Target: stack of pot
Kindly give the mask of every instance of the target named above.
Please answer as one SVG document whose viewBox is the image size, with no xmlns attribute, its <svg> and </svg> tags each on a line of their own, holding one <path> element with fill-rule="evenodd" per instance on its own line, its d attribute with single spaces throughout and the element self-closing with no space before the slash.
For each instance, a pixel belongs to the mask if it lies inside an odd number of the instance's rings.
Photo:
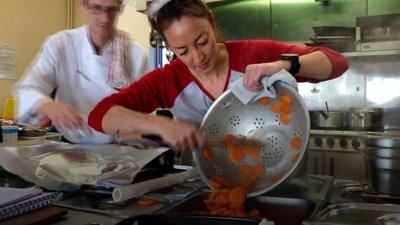
<svg viewBox="0 0 400 225">
<path fill-rule="evenodd" d="M 383 131 L 383 114 L 384 112 L 382 108 L 350 108 L 350 111 L 310 111 L 311 128 L 316 129 L 341 130 L 351 130 L 374 131 Z"/>
<path fill-rule="evenodd" d="M 394 195 L 400 195 L 400 133 L 391 133 L 383 132 L 380 134 L 374 134 L 368 135 L 367 144 L 367 148 L 365 151 L 365 160 L 367 172 L 368 185 L 372 191 L 385 194 Z"/>
</svg>

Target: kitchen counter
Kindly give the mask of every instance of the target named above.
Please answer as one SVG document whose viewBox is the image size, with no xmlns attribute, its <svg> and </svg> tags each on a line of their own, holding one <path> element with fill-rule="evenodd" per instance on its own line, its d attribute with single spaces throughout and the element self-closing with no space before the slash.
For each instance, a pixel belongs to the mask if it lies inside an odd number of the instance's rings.
<svg viewBox="0 0 400 225">
<path fill-rule="evenodd" d="M 175 186 L 147 194 L 143 197 L 150 198 L 154 198 L 158 200 L 156 204 L 152 206 L 140 206 L 136 203 L 136 199 L 131 200 L 122 205 L 109 204 L 110 195 L 105 193 L 108 190 L 94 190 L 85 188 L 76 192 L 64 193 L 64 199 L 54 205 L 58 206 L 68 208 L 68 214 L 61 219 L 50 224 L 53 225 L 112 225 L 124 221 L 125 218 L 156 212 L 161 213 L 167 213 L 172 210 L 175 214 L 177 209 L 182 209 L 183 203 L 192 196 L 196 196 L 199 190 L 203 190 L 204 186 L 201 180 L 192 180 Z M 305 221 L 304 224 L 315 224 L 314 217 L 323 210 L 334 204 L 353 203 L 359 202 L 362 203 L 369 202 L 372 200 L 360 196 L 361 190 L 365 190 L 365 185 L 357 181 L 339 179 L 335 180 L 329 176 L 310 176 L 304 184 L 295 179 L 285 183 L 278 188 L 271 191 L 260 197 L 272 197 L 272 199 L 282 198 L 295 199 L 303 199 L 312 202 L 315 206 L 310 214 L 310 218 Z M 13 175 L 3 173 L 0 177 L 0 186 L 27 187 L 31 184 L 22 180 L 18 177 Z M 287 208 L 282 208 L 281 215 L 287 215 Z M 290 213 L 295 213 L 293 208 Z M 274 214 L 279 213 L 278 210 Z"/>
<path fill-rule="evenodd" d="M 128 200 L 123 204 L 117 204 L 111 203 L 111 190 L 95 190 L 88 188 L 83 188 L 80 190 L 73 192 L 65 192 L 62 200 L 54 204 L 56 206 L 63 207 L 68 209 L 68 214 L 59 220 L 55 221 L 50 225 L 113 225 L 126 218 L 139 215 L 150 214 L 162 208 L 175 201 L 178 201 L 184 198 L 188 195 L 197 190 L 204 187 L 204 185 L 201 180 L 197 179 L 181 183 L 172 187 L 162 189 L 155 192 L 147 194 L 141 197 L 157 199 L 156 205 L 148 206 L 141 206 L 136 203 L 137 199 Z M 0 175 L 0 186 L 22 188 L 34 185 L 23 180 L 17 176 L 2 171 Z"/>
</svg>

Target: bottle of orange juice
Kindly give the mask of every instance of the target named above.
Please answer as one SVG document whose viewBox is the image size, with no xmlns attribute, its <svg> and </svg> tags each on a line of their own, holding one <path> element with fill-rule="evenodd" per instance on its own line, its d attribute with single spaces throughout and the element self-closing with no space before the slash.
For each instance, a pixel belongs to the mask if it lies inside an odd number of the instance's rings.
<svg viewBox="0 0 400 225">
<path fill-rule="evenodd" d="M 15 100 L 13 98 L 9 97 L 10 98 L 6 98 L 5 103 L 3 114 L 3 116 L 2 116 L 4 120 L 14 120 L 14 114 Z"/>
</svg>

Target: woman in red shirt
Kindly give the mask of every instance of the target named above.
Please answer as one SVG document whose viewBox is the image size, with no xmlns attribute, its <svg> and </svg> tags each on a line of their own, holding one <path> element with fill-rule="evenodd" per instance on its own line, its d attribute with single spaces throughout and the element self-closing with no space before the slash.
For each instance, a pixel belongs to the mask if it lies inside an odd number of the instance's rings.
<svg viewBox="0 0 400 225">
<path fill-rule="evenodd" d="M 206 112 L 214 101 L 236 80 L 243 77 L 245 87 L 254 91 L 259 91 L 263 88 L 259 81 L 262 77 L 271 75 L 283 69 L 290 71 L 297 81 L 317 82 L 332 79 L 339 76 L 347 70 L 349 64 L 343 56 L 327 48 L 313 47 L 303 47 L 270 40 L 247 40 L 218 42 L 216 38 L 215 23 L 212 13 L 201 0 L 152 0 L 149 11 L 149 19 L 153 28 L 163 36 L 171 50 L 176 54 L 177 58 L 162 68 L 151 71 L 125 89 L 102 100 L 92 111 L 89 116 L 89 124 L 97 130 L 110 134 L 118 134 L 123 137 L 136 136 L 147 134 L 155 134 L 160 136 L 164 142 L 179 151 L 187 151 L 200 148 L 204 145 L 205 139 L 198 127 Z M 158 108 L 170 108 L 176 120 L 148 115 Z M 297 54 L 299 63 L 294 64 L 287 60 L 281 60 L 281 55 L 286 53 Z"/>
</svg>

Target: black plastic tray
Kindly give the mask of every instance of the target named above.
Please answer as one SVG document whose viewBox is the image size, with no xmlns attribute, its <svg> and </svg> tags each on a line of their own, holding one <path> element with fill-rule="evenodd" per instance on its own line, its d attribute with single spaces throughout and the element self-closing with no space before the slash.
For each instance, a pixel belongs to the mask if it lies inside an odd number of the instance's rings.
<svg viewBox="0 0 400 225">
<path fill-rule="evenodd" d="M 145 215 L 126 219 L 116 224 L 117 225 L 134 225 L 132 224 L 139 225 L 214 225 L 212 224 L 221 225 L 258 225 L 260 221 L 258 220 L 247 218 L 222 217 L 203 216 L 187 215 L 163 214 L 152 214 L 150 215 Z"/>
</svg>

